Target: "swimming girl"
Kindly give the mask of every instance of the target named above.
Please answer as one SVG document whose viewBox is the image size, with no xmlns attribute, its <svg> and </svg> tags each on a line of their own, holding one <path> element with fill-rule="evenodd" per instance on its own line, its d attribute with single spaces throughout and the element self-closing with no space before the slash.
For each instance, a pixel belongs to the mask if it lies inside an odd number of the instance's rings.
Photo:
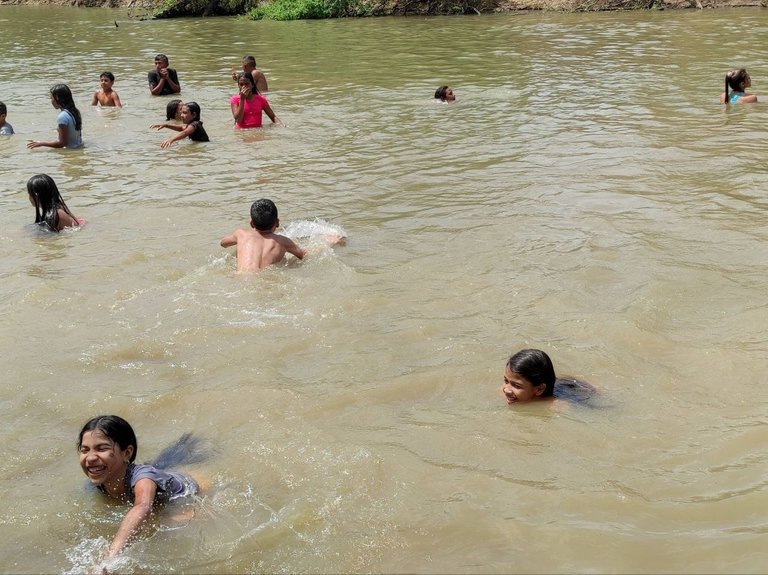
<svg viewBox="0 0 768 575">
<path fill-rule="evenodd" d="M 455 96 L 451 87 L 446 85 L 445 85 L 438 88 L 435 93 L 434 97 L 439 100 L 443 102 L 451 102 L 455 101 Z"/>
<path fill-rule="evenodd" d="M 39 174 L 30 178 L 27 183 L 27 188 L 30 202 L 35 207 L 36 213 L 35 223 L 46 227 L 49 231 L 58 232 L 67 227 L 78 227 L 83 222 L 74 216 L 65 203 L 53 179 L 45 174 Z"/>
<path fill-rule="evenodd" d="M 260 94 L 252 75 L 248 73 L 239 74 L 238 81 L 239 93 L 231 97 L 230 101 L 232 114 L 235 121 L 235 127 L 239 129 L 256 128 L 262 127 L 262 110 L 266 113 L 273 123 L 280 125 L 284 125 L 276 116 L 272 110 L 266 98 Z"/>
<path fill-rule="evenodd" d="M 128 422 L 116 415 L 103 415 L 89 420 L 80 431 L 77 442 L 81 467 L 93 486 L 107 497 L 130 503 L 131 508 L 124 518 L 108 550 L 108 557 L 114 557 L 131 542 L 151 515 L 155 506 L 169 501 L 202 493 L 200 483 L 187 474 L 164 471 L 167 467 L 184 463 L 195 463 L 205 460 L 209 455 L 199 448 L 199 440 L 189 434 L 182 435 L 173 445 L 163 451 L 153 465 L 138 465 L 134 463 L 137 452 L 137 441 L 134 431 Z"/>
<path fill-rule="evenodd" d="M 195 102 L 182 103 L 181 118 L 183 126 L 168 123 L 154 124 L 149 127 L 158 130 L 165 128 L 179 132 L 180 133 L 168 138 L 161 143 L 161 147 L 166 148 L 170 146 L 174 142 L 188 137 L 194 141 L 208 142 L 209 138 L 200 119 L 200 106 Z"/>
<path fill-rule="evenodd" d="M 72 94 L 69 87 L 65 84 L 57 84 L 51 88 L 50 93 L 51 102 L 54 108 L 62 110 L 57 116 L 58 134 L 58 140 L 49 142 L 30 140 L 27 145 L 27 148 L 47 147 L 58 148 L 77 148 L 82 146 L 82 139 L 81 135 L 82 123 L 81 115 L 74 102 Z"/>
<path fill-rule="evenodd" d="M 175 120 L 181 120 L 181 114 L 183 103 L 180 99 L 176 99 L 169 101 L 166 107 L 166 121 Z"/>
<path fill-rule="evenodd" d="M 742 68 L 729 71 L 725 76 L 725 91 L 720 98 L 721 103 L 734 104 L 738 102 L 745 103 L 752 103 L 757 102 L 757 95 L 745 93 L 745 89 L 751 87 L 751 78 L 746 69 Z M 732 91 L 729 95 L 729 87 Z"/>
<path fill-rule="evenodd" d="M 504 381 L 501 390 L 506 400 L 509 405 L 556 398 L 565 399 L 577 403 L 589 400 L 596 391 L 594 387 L 587 383 L 571 378 L 557 378 L 550 357 L 544 352 L 537 349 L 524 349 L 511 356 L 506 365 L 504 373 Z"/>
</svg>

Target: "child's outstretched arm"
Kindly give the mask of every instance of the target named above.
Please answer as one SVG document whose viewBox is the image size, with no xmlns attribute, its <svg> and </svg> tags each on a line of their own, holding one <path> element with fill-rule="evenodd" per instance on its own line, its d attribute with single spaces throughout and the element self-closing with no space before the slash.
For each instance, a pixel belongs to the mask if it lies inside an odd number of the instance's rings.
<svg viewBox="0 0 768 575">
<path fill-rule="evenodd" d="M 179 133 L 168 138 L 161 143 L 161 148 L 166 148 L 171 146 L 173 142 L 183 139 L 187 137 L 193 133 L 194 129 L 193 125 L 187 125 L 183 127 Z"/>
<path fill-rule="evenodd" d="M 220 240 L 221 247 L 227 248 L 233 246 L 237 244 L 237 231 L 231 234 L 226 236 Z"/>
<path fill-rule="evenodd" d="M 284 238 L 284 246 L 287 251 L 295 256 L 301 260 L 305 257 L 306 251 L 293 242 L 290 238 Z"/>
<path fill-rule="evenodd" d="M 134 487 L 135 500 L 133 505 L 124 518 L 109 548 L 108 557 L 114 557 L 120 553 L 131 541 L 151 515 L 157 488 L 156 484 L 151 479 L 145 478 L 138 481 Z"/>
<path fill-rule="evenodd" d="M 60 124 L 58 127 L 58 141 L 46 142 L 34 140 L 28 141 L 27 148 L 31 149 L 41 147 L 62 148 L 66 147 L 68 132 L 68 128 L 66 124 Z"/>
<path fill-rule="evenodd" d="M 177 125 L 168 123 L 163 123 L 159 124 L 152 124 L 149 129 L 155 129 L 159 131 L 164 128 L 171 129 L 177 131 L 182 131 L 185 127 Z"/>
<path fill-rule="evenodd" d="M 112 100 L 114 105 L 119 108 L 122 108 L 122 104 L 118 94 L 116 93 L 118 92 L 113 91 L 112 94 Z"/>
</svg>

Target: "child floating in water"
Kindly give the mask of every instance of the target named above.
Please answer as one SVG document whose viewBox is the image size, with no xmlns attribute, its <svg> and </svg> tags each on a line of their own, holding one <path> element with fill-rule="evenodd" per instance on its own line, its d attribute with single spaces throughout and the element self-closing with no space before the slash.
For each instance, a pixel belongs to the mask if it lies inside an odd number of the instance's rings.
<svg viewBox="0 0 768 575">
<path fill-rule="evenodd" d="M 521 403 L 559 398 L 578 403 L 587 401 L 596 393 L 595 388 L 589 384 L 572 378 L 564 379 L 556 377 L 552 361 L 546 353 L 537 349 L 525 349 L 516 353 L 509 358 L 504 373 L 504 381 L 501 390 L 509 405 Z"/>
<path fill-rule="evenodd" d="M 112 88 L 115 79 L 113 73 L 106 71 L 100 75 L 100 81 L 101 89 L 94 93 L 91 104 L 93 106 L 100 105 L 103 107 L 116 107 L 121 108 L 122 106 L 119 96 Z"/>
<path fill-rule="evenodd" d="M 754 103 L 758 101 L 756 95 L 752 94 L 746 94 L 745 89 L 751 87 L 751 78 L 748 72 L 743 68 L 729 71 L 725 77 L 725 91 L 720 98 L 721 103 L 734 104 L 738 102 L 745 103 Z M 729 87 L 732 91 L 729 95 Z"/>
<path fill-rule="evenodd" d="M 209 454 L 199 449 L 199 440 L 189 434 L 182 435 L 173 445 L 162 452 L 153 465 L 138 465 L 134 463 L 137 452 L 137 441 L 134 431 L 128 422 L 115 415 L 94 417 L 86 423 L 80 432 L 77 443 L 81 468 L 92 484 L 107 497 L 130 503 L 131 508 L 124 518 L 108 550 L 108 557 L 115 557 L 130 543 L 150 516 L 157 505 L 181 498 L 201 494 L 200 482 L 185 473 L 163 471 L 168 467 L 185 463 L 196 463 L 207 459 Z"/>
<path fill-rule="evenodd" d="M 36 212 L 35 223 L 47 227 L 49 231 L 58 232 L 67 227 L 77 227 L 83 223 L 74 216 L 65 203 L 53 179 L 45 174 L 39 174 L 30 178 L 27 183 L 27 188 L 30 202 L 35 208 Z"/>
<path fill-rule="evenodd" d="M 446 103 L 455 101 L 455 96 L 451 87 L 446 85 L 445 85 L 438 88 L 435 93 L 434 98 Z"/>
<path fill-rule="evenodd" d="M 165 128 L 179 132 L 179 134 L 169 137 L 160 144 L 162 148 L 170 147 L 173 142 L 183 139 L 187 137 L 194 141 L 208 142 L 209 138 L 200 119 L 200 106 L 195 102 L 182 103 L 181 118 L 183 126 L 168 123 L 156 124 L 151 125 L 150 128 L 159 130 Z"/>
<path fill-rule="evenodd" d="M 253 203 L 250 210 L 251 218 L 250 225 L 252 229 L 238 229 L 233 233 L 221 239 L 220 244 L 223 247 L 237 246 L 237 272 L 244 272 L 257 271 L 272 264 L 282 261 L 287 251 L 300 259 L 304 258 L 306 252 L 287 237 L 273 233 L 279 225 L 278 211 L 275 204 L 270 199 L 260 199 Z"/>
</svg>

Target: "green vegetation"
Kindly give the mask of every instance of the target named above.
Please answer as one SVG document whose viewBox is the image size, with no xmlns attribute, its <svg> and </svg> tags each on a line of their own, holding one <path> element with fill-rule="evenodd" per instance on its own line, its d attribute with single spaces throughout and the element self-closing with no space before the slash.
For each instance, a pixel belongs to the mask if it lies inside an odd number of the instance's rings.
<svg viewBox="0 0 768 575">
<path fill-rule="evenodd" d="M 380 15 L 384 13 L 384 4 L 375 0 L 274 0 L 256 7 L 247 12 L 247 17 L 254 20 L 268 19 L 274 20 L 319 19 L 330 18 L 370 16 Z"/>
</svg>

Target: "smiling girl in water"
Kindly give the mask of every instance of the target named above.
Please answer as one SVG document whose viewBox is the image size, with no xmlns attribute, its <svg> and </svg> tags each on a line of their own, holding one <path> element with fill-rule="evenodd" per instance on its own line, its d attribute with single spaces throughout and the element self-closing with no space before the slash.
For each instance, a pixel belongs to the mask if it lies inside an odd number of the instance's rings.
<svg viewBox="0 0 768 575">
<path fill-rule="evenodd" d="M 596 392 L 595 388 L 589 384 L 572 378 L 557 378 L 551 359 L 545 352 L 537 349 L 524 349 L 511 356 L 506 365 L 504 373 L 504 381 L 501 391 L 509 405 L 545 400 L 551 400 L 557 398 L 579 403 L 589 400 Z"/>
<path fill-rule="evenodd" d="M 108 497 L 130 503 L 131 507 L 123 520 L 109 548 L 107 557 L 115 557 L 129 544 L 152 514 L 157 505 L 181 498 L 200 494 L 203 490 L 200 483 L 187 474 L 165 471 L 168 466 L 195 463 L 208 459 L 208 454 L 199 449 L 200 440 L 188 434 L 182 435 L 173 445 L 163 451 L 152 465 L 138 465 L 134 463 L 137 451 L 137 441 L 134 431 L 128 422 L 114 414 L 96 417 L 88 421 L 79 433 L 77 444 L 81 468 L 95 488 Z"/>
<path fill-rule="evenodd" d="M 195 102 L 182 103 L 180 118 L 183 123 L 182 126 L 168 123 L 156 124 L 151 125 L 150 128 L 159 130 L 165 128 L 179 132 L 179 133 L 166 139 L 161 143 L 161 147 L 166 148 L 170 146 L 173 142 L 189 137 L 190 140 L 197 141 L 208 142 L 209 138 L 200 119 L 200 106 Z"/>
</svg>

